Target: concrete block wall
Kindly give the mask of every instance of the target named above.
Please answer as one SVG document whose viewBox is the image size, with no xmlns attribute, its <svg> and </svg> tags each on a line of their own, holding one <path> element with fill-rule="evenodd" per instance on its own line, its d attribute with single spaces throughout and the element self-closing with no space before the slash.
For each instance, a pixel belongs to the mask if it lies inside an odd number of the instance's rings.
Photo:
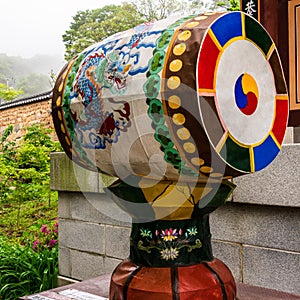
<svg viewBox="0 0 300 300">
<path fill-rule="evenodd" d="M 111 201 L 105 194 L 95 195 L 90 194 L 87 198 L 83 194 L 71 192 L 59 192 L 59 274 L 63 276 L 79 280 L 83 280 L 104 274 L 111 273 L 118 263 L 129 255 L 129 247 L 130 223 L 113 219 L 101 213 L 89 200 L 89 198 L 105 205 Z"/>
<path fill-rule="evenodd" d="M 55 153 L 51 155 L 51 189 L 59 191 L 59 204 L 58 208 L 59 218 L 59 274 L 64 277 L 79 280 L 84 280 L 112 272 L 117 265 L 125 258 L 129 256 L 129 239 L 131 227 L 131 221 L 130 217 L 114 204 L 110 198 L 104 193 L 102 187 L 103 181 L 109 184 L 110 177 L 100 177 L 96 172 L 90 172 L 79 167 L 74 164 L 68 159 L 64 153 Z"/>
<path fill-rule="evenodd" d="M 213 240 L 213 255 L 224 261 L 230 269 L 238 282 L 280 290 L 296 294 L 300 294 L 300 188 L 298 179 L 300 174 L 300 144 L 285 145 L 272 165 L 258 173 L 244 176 L 234 179 L 237 187 L 230 200 L 223 206 L 210 215 L 210 221 Z M 76 166 L 62 153 L 54 153 L 51 158 L 51 188 L 59 191 L 59 271 L 60 275 L 72 279 L 81 280 L 112 272 L 120 261 L 129 256 L 130 218 L 114 204 L 112 200 L 103 192 L 103 179 L 106 185 L 111 179 L 82 169 Z"/>
<path fill-rule="evenodd" d="M 237 281 L 253 285 L 261 286 L 293 293 L 300 294 L 300 270 L 299 272 L 300 262 L 299 231 L 299 209 L 287 207 L 264 206 L 258 205 L 234 203 L 229 203 L 214 212 L 211 216 L 211 230 L 214 241 L 213 246 L 213 250 L 214 256 L 219 258 L 228 265 Z"/>
</svg>

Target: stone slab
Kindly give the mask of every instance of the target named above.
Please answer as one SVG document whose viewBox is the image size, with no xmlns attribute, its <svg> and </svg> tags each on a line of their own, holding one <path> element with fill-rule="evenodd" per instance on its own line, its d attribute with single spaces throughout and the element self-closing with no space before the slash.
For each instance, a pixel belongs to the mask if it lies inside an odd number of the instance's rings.
<svg viewBox="0 0 300 300">
<path fill-rule="evenodd" d="M 61 247 L 62 247 L 99 254 L 104 254 L 105 249 L 104 240 L 105 234 L 105 230 L 104 225 L 101 225 L 94 223 L 67 220 L 61 219 L 59 222 L 59 242 Z"/>
<path fill-rule="evenodd" d="M 70 254 L 71 256 L 71 278 L 79 280 L 84 280 L 105 274 L 107 272 L 105 272 L 103 256 L 88 253 L 75 250 L 71 250 Z"/>
<path fill-rule="evenodd" d="M 89 171 L 82 168 L 73 163 L 64 153 L 52 153 L 50 157 L 51 157 L 51 177 L 50 186 L 52 190 L 61 191 L 80 191 L 99 192 L 99 173 Z"/>
<path fill-rule="evenodd" d="M 111 226 L 107 225 L 106 228 L 106 250 L 105 248 L 106 255 L 111 257 L 124 259 L 128 257 L 129 256 L 130 242 L 130 234 L 131 230 L 132 229 L 123 227 L 115 226 Z"/>
<path fill-rule="evenodd" d="M 121 259 L 111 258 L 113 257 L 106 257 L 108 256 L 104 257 L 104 266 L 105 274 L 111 274 L 115 269 L 122 261 Z"/>
<path fill-rule="evenodd" d="M 77 220 L 92 222 L 96 222 L 104 224 L 119 225 L 131 227 L 131 218 L 112 201 L 106 194 L 102 193 L 65 193 L 60 195 L 60 201 L 67 201 L 68 197 L 70 200 L 70 204 L 71 218 Z"/>
<path fill-rule="evenodd" d="M 300 208 L 282 207 L 275 207 L 267 206 L 232 203 L 226 203 L 225 205 L 219 208 L 210 215 L 210 220 L 212 239 L 238 243 L 286 250 L 300 252 L 299 234 L 300 224 Z"/>
<path fill-rule="evenodd" d="M 79 166 L 70 160 L 65 153 L 61 152 L 57 152 L 50 155 L 51 161 L 50 165 L 51 169 L 51 177 L 50 186 L 52 190 L 61 191 L 81 192 L 85 192 L 104 193 L 103 188 L 108 186 L 117 179 L 114 177 L 87 170 Z"/>
<path fill-rule="evenodd" d="M 123 260 L 110 257 L 97 255 L 84 252 L 60 247 L 59 252 L 59 277 L 64 278 L 64 282 L 69 282 L 76 280 L 81 280 L 91 278 L 103 274 L 111 274 L 115 269 Z M 66 285 L 61 283 L 59 286 Z"/>
<path fill-rule="evenodd" d="M 68 192 L 67 193 L 63 192 L 58 192 L 58 199 L 59 197 L 58 206 L 58 216 L 61 218 L 70 219 L 71 217 L 71 201 L 74 197 L 76 195 L 72 195 L 72 193 Z M 76 196 L 78 194 L 77 192 Z"/>
<path fill-rule="evenodd" d="M 270 205 L 281 206 L 300 207 L 300 189 L 299 185 L 300 163 L 299 164 L 300 156 L 300 144 L 291 144 L 287 145 L 283 145 L 282 150 L 272 163 L 266 168 L 256 173 L 235 178 L 233 181 L 237 186 L 233 194 L 233 201 L 237 202 L 246 203 Z"/>
<path fill-rule="evenodd" d="M 294 142 L 296 143 L 300 143 L 300 127 L 294 127 Z"/>
<path fill-rule="evenodd" d="M 80 281 L 69 278 L 71 277 L 67 277 L 60 275 L 59 275 L 57 279 L 57 286 L 59 287 L 64 286 L 70 284 L 76 283 Z"/>
<path fill-rule="evenodd" d="M 300 264 L 300 254 L 286 251 L 280 251 L 277 249 L 270 249 L 244 245 L 243 254 L 243 282 L 247 284 L 270 288 L 286 292 L 290 292 L 296 294 L 300 294 L 300 274 L 299 270 Z"/>
<path fill-rule="evenodd" d="M 237 284 L 237 293 L 238 297 L 237 300 L 298 300 L 300 299 L 300 295 L 297 295 L 289 293 L 282 292 L 272 289 L 268 289 L 251 285 L 238 283 L 240 284 Z"/>
<path fill-rule="evenodd" d="M 213 240 L 212 243 L 213 256 L 219 259 L 223 262 L 225 263 L 232 273 L 232 274 L 237 282 L 241 282 L 242 280 L 242 254 L 241 250 L 242 246 L 240 244 L 236 243 L 232 243 Z"/>
<path fill-rule="evenodd" d="M 284 138 L 283 143 L 284 144 L 293 144 L 294 142 L 294 127 L 287 127 Z"/>
<path fill-rule="evenodd" d="M 59 244 L 58 259 L 59 274 L 63 276 L 70 277 L 71 277 L 71 265 L 70 250 L 69 248 L 65 248 L 60 245 Z"/>
</svg>

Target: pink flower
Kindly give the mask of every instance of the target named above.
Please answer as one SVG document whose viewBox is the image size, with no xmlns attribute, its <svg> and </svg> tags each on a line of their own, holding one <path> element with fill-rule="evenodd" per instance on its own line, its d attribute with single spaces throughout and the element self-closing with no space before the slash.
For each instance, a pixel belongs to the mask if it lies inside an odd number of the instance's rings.
<svg viewBox="0 0 300 300">
<path fill-rule="evenodd" d="M 53 231 L 52 229 L 53 233 L 58 233 L 58 222 L 56 218 L 56 223 L 54 223 L 53 227 Z"/>
<path fill-rule="evenodd" d="M 47 225 L 42 225 L 41 230 L 40 228 L 41 232 L 42 232 L 46 235 L 50 233 L 50 230 L 49 230 Z"/>
<path fill-rule="evenodd" d="M 35 249 L 38 245 L 40 241 L 37 239 L 37 240 L 33 242 L 32 250 L 33 249 Z"/>
<path fill-rule="evenodd" d="M 58 240 L 52 239 L 54 240 L 50 240 L 48 245 L 50 246 L 48 247 L 52 247 L 56 245 L 57 241 Z"/>
</svg>

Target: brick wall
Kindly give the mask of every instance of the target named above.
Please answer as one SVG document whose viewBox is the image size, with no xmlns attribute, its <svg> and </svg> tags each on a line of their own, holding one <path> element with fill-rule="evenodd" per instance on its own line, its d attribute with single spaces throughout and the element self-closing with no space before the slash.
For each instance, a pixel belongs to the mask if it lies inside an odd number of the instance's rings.
<svg viewBox="0 0 300 300">
<path fill-rule="evenodd" d="M 8 102 L 0 105 L 0 137 L 9 125 L 14 125 L 13 133 L 9 138 L 13 140 L 18 140 L 23 136 L 25 132 L 27 127 L 34 124 L 43 124 L 49 128 L 54 128 L 52 119 L 51 114 L 51 93 L 49 92 L 27 98 Z M 53 138 L 56 139 L 56 135 L 57 134 L 53 133 Z"/>
</svg>

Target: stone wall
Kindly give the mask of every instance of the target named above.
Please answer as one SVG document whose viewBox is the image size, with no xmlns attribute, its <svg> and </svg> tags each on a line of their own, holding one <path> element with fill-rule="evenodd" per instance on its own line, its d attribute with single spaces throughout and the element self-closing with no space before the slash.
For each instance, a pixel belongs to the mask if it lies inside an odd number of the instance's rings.
<svg viewBox="0 0 300 300">
<path fill-rule="evenodd" d="M 8 102 L 0 105 L 0 137 L 9 125 L 14 125 L 13 133 L 9 138 L 13 140 L 18 140 L 23 136 L 25 132 L 27 127 L 33 124 L 43 124 L 49 128 L 54 128 L 52 119 L 51 114 L 51 92 L 45 93 L 27 98 L 17 100 Z M 53 138 L 57 139 L 56 138 L 56 134 L 53 134 Z"/>
<path fill-rule="evenodd" d="M 231 199 L 222 207 L 210 215 L 214 256 L 220 258 L 228 265 L 237 281 L 293 293 L 300 294 L 299 277 L 300 251 L 299 235 L 300 223 L 299 217 L 300 209 L 300 197 L 298 180 L 300 172 L 300 144 L 285 145 L 273 164 L 264 170 L 256 174 L 247 175 L 234 180 L 237 187 Z M 75 165 L 62 153 L 54 153 L 51 159 L 51 188 L 59 191 L 59 274 L 63 277 L 78 280 L 90 278 L 103 274 L 111 273 L 120 261 L 129 256 L 130 219 L 109 198 L 103 191 L 103 180 L 106 185 L 109 178 L 104 178 L 95 173 L 86 171 Z"/>
</svg>

